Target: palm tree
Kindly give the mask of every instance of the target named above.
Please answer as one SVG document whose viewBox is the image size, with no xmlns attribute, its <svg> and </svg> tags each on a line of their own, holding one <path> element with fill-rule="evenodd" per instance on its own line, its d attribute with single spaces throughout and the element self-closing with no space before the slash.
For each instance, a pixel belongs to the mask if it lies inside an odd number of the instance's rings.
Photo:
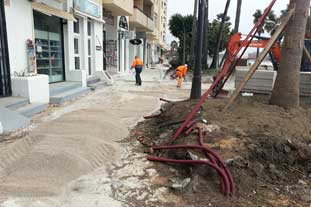
<svg viewBox="0 0 311 207">
<path fill-rule="evenodd" d="M 274 88 L 272 94 L 270 102 L 272 104 L 287 108 L 292 108 L 299 107 L 300 88 L 300 73 L 301 61 L 303 52 L 303 48 L 301 44 L 304 40 L 308 16 L 303 12 L 300 11 L 305 11 L 305 6 L 310 4 L 310 0 L 297 0 L 295 1 L 291 1 L 290 8 L 294 8 L 294 4 L 296 4 L 295 11 L 295 16 L 290 21 L 287 26 L 285 30 L 285 36 L 284 45 L 282 48 L 282 56 L 279 69 Z"/>
<path fill-rule="evenodd" d="M 258 36 L 261 37 L 262 34 L 266 32 L 272 34 L 275 30 L 278 20 L 273 10 L 271 10 L 268 15 L 264 22 L 263 26 L 262 27 L 258 32 Z M 254 18 L 253 21 L 254 24 L 257 23 L 260 18 L 263 14 L 263 12 L 261 10 L 257 9 L 255 13 L 253 15 Z M 257 58 L 259 54 L 259 48 L 257 48 Z"/>
<path fill-rule="evenodd" d="M 278 21 L 278 19 L 273 10 L 271 10 L 268 15 L 265 21 L 264 26 L 264 30 L 271 35 L 273 35 L 274 32 L 276 28 Z"/>
<path fill-rule="evenodd" d="M 253 18 L 253 22 L 255 25 L 263 14 L 263 12 L 261 10 L 257 9 L 255 13 L 253 14 L 254 20 Z M 262 33 L 264 33 L 264 28 L 262 27 L 258 32 L 258 36 L 261 36 Z"/>
</svg>

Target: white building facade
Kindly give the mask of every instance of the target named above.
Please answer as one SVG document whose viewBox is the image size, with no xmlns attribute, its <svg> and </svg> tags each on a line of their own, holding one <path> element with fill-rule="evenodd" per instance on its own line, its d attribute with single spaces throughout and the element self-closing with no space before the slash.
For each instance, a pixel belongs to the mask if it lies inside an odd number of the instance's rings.
<svg viewBox="0 0 311 207">
<path fill-rule="evenodd" d="M 54 0 L 38 0 L 34 1 L 18 0 L 7 0 L 4 7 L 5 13 L 10 69 L 10 75 L 13 79 L 17 77 L 23 77 L 38 74 L 43 74 L 47 76 L 49 84 L 67 81 L 71 81 L 80 82 L 82 86 L 86 86 L 88 78 L 95 76 L 103 76 L 103 33 L 104 21 L 102 18 L 102 0 L 66 0 L 62 1 Z"/>
<path fill-rule="evenodd" d="M 24 87 L 19 82 L 21 78 L 30 80 L 32 76 L 38 76 L 38 85 L 47 82 L 47 88 L 55 83 L 64 82 L 78 82 L 86 88 L 88 80 L 94 78 L 107 79 L 107 72 L 114 74 L 127 72 L 130 68 L 133 60 L 137 54 L 147 65 L 154 61 L 153 41 L 147 35 L 157 30 L 154 21 L 154 0 L 32 0 L 6 0 L 0 5 L 3 11 L 0 16 L 0 22 L 8 39 L 2 38 L 5 47 L 1 44 L 1 48 L 6 48 L 8 55 L 2 60 L 7 60 L 7 67 L 0 67 L 0 80 L 7 80 L 4 85 L 1 81 L 0 98 L 3 94 L 16 96 L 21 95 L 18 90 Z M 2 68 L 8 68 L 4 73 Z M 0 53 L 4 57 L 5 51 Z M 49 93 L 45 90 L 40 93 Z M 11 81 L 14 86 L 10 85 Z"/>
</svg>

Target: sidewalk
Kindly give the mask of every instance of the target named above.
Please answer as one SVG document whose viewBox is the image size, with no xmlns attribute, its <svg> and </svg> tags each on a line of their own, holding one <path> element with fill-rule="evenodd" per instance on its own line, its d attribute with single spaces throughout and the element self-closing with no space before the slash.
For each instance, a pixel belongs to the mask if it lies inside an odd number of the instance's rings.
<svg viewBox="0 0 311 207">
<path fill-rule="evenodd" d="M 1 147 L 0 160 L 0 207 L 7 207 L 44 207 L 68 206 L 77 207 L 108 206 L 110 207 L 128 205 L 131 196 L 135 196 L 135 191 L 139 186 L 143 189 L 148 188 L 149 180 L 140 181 L 139 176 L 146 174 L 146 169 L 152 164 L 145 160 L 145 154 L 132 154 L 130 145 L 119 142 L 127 137 L 131 128 L 146 115 L 158 110 L 160 104 L 159 97 L 169 98 L 175 100 L 188 98 L 189 89 L 176 91 L 175 81 L 162 81 L 163 69 L 147 69 L 143 75 L 143 87 L 134 86 L 133 77 L 123 76 L 119 77 L 115 86 L 106 87 L 74 102 L 58 108 L 53 108 L 35 118 L 34 123 L 25 137 L 13 143 Z M 150 192 L 151 194 L 158 193 L 155 199 L 159 199 L 165 191 Z M 127 192 L 132 192 L 132 195 L 122 195 Z"/>
</svg>

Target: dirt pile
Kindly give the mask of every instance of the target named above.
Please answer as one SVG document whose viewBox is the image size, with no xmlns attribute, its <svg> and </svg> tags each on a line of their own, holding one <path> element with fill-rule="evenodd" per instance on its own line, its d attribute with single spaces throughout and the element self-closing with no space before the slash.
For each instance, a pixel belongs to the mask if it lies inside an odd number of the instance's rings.
<svg viewBox="0 0 311 207">
<path fill-rule="evenodd" d="M 268 105 L 265 97 L 245 97 L 239 99 L 227 113 L 220 112 L 226 103 L 225 99 L 212 99 L 207 101 L 196 116 L 201 119 L 207 120 L 207 124 L 203 124 L 205 127 L 204 142 L 219 154 L 228 164 L 234 176 L 238 189 L 236 198 L 224 199 L 218 189 L 220 184 L 217 174 L 206 166 L 188 166 L 172 165 L 179 173 L 171 173 L 166 164 L 157 164 L 165 176 L 179 179 L 182 184 L 185 179 L 191 179 L 190 184 L 181 191 L 175 191 L 191 204 L 199 207 L 198 203 L 206 204 L 207 200 L 212 204 L 224 206 L 250 206 L 259 204 L 265 206 L 305 206 L 310 203 L 311 171 L 311 109 L 305 108 L 287 110 L 279 107 Z M 150 146 L 167 144 L 180 124 L 190 112 L 195 103 L 190 101 L 167 103 L 162 106 L 162 112 L 159 117 L 140 123 L 137 128 L 139 136 L 135 135 L 143 145 L 147 146 L 144 150 L 149 153 Z M 202 154 L 196 151 L 184 151 L 175 151 L 161 152 L 160 157 L 191 159 L 203 158 Z M 197 131 L 195 130 L 188 136 L 182 136 L 175 142 L 181 144 L 198 144 Z M 237 201 L 236 205 L 232 203 L 232 199 Z M 176 181 L 172 181 L 172 186 L 176 185 Z"/>
</svg>

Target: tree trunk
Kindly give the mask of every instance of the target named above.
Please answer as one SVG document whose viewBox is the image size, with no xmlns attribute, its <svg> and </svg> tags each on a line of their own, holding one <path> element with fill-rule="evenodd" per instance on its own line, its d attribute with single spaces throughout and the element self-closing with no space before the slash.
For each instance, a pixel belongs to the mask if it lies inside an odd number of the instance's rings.
<svg viewBox="0 0 311 207">
<path fill-rule="evenodd" d="M 204 14 L 205 18 L 204 16 L 204 34 L 203 51 L 203 58 L 202 60 L 203 68 L 207 68 L 208 66 L 207 62 L 208 60 L 208 38 L 209 22 L 209 11 L 208 13 L 209 7 L 209 2 L 210 1 L 206 0 L 206 6 Z"/>
<path fill-rule="evenodd" d="M 242 0 L 237 0 L 237 8 L 236 13 L 235 24 L 234 33 L 235 33 L 239 32 L 240 18 L 241 12 Z"/>
<path fill-rule="evenodd" d="M 190 67 L 193 68 L 194 68 L 195 56 L 195 47 L 197 27 L 197 18 L 198 4 L 198 0 L 195 0 L 194 5 L 193 19 L 192 28 L 192 34 L 191 47 L 190 58 L 191 56 L 190 61 Z"/>
<path fill-rule="evenodd" d="M 224 26 L 228 11 L 230 5 L 230 1 L 232 0 L 227 0 L 227 1 L 224 12 L 223 17 L 218 34 L 218 36 L 216 48 L 214 53 L 213 60 L 211 66 L 211 68 L 216 69 L 218 65 L 219 55 L 220 46 L 222 39 L 223 34 L 223 30 Z"/>
<path fill-rule="evenodd" d="M 274 88 L 272 94 L 270 102 L 271 104 L 276 105 L 287 108 L 292 108 L 299 107 L 299 102 L 300 92 L 299 88 L 300 84 L 300 71 L 302 55 L 303 55 L 304 39 L 308 14 L 308 9 L 310 4 L 310 0 L 290 0 L 290 8 L 293 8 L 296 3 L 295 14 L 287 26 L 285 32 L 285 37 L 284 44 L 282 48 L 282 52 L 280 65 Z"/>
</svg>

